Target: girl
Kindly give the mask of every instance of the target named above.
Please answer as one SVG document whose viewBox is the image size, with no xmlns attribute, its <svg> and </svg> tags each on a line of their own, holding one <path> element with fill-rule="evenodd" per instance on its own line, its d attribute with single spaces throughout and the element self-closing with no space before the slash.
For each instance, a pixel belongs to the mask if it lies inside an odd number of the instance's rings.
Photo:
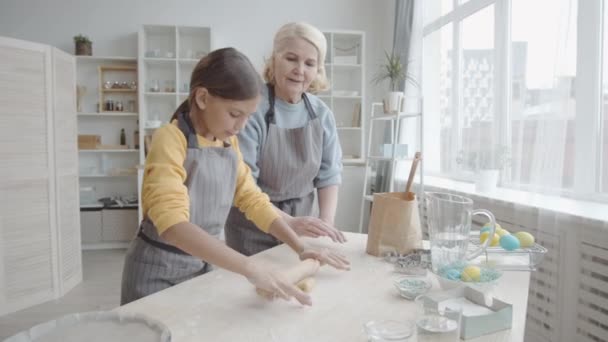
<svg viewBox="0 0 608 342">
<path fill-rule="evenodd" d="M 228 247 L 218 239 L 223 229 L 229 210 L 233 204 L 262 230 L 287 243 L 302 259 L 314 258 L 340 269 L 348 269 L 349 263 L 342 255 L 312 248 L 303 243 L 286 222 L 274 209 L 267 196 L 259 190 L 242 158 L 235 135 L 243 128 L 250 114 L 254 112 L 260 97 L 261 79 L 247 58 L 234 48 L 223 48 L 210 53 L 199 62 L 192 73 L 189 99 L 180 105 L 170 122 L 156 131 L 146 160 L 142 190 L 142 203 L 144 216 L 138 235 L 132 242 L 128 250 L 123 271 L 121 304 L 125 304 L 210 271 L 212 264 L 243 275 L 255 286 L 267 290 L 284 299 L 295 297 L 300 303 L 310 305 L 310 297 L 258 261 L 250 259 Z"/>
</svg>

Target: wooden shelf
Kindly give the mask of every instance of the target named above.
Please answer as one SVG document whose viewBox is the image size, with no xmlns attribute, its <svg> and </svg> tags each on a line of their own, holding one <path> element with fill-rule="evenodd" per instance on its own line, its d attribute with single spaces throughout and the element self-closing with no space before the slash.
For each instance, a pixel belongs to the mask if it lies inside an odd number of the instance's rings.
<svg viewBox="0 0 608 342">
<path fill-rule="evenodd" d="M 78 151 L 81 153 L 128 153 L 139 152 L 139 149 L 79 149 Z"/>
<path fill-rule="evenodd" d="M 135 63 L 137 58 L 133 57 L 111 56 L 76 56 L 76 61 L 79 62 L 96 62 L 94 63 L 103 62 L 130 62 Z"/>
<path fill-rule="evenodd" d="M 172 92 L 145 92 L 144 94 L 147 96 L 174 96 L 178 93 Z"/>
<path fill-rule="evenodd" d="M 114 118 L 118 117 L 131 118 L 136 117 L 139 115 L 137 113 L 123 112 L 102 112 L 98 113 L 77 113 L 78 117 L 94 118 L 97 117 L 97 118 L 110 117 Z"/>
<path fill-rule="evenodd" d="M 99 174 L 83 175 L 79 175 L 80 178 L 110 178 L 129 177 L 133 177 L 137 176 L 137 173 L 133 173 L 131 174 L 119 174 L 115 175 L 107 174 Z"/>
<path fill-rule="evenodd" d="M 102 92 L 107 93 L 137 93 L 137 90 L 135 89 L 115 89 L 109 88 L 111 89 L 102 89 Z"/>
<path fill-rule="evenodd" d="M 138 71 L 136 66 L 126 65 L 101 65 L 100 67 L 99 65 L 99 70 L 103 72 L 106 71 L 130 71 L 134 72 Z"/>
</svg>

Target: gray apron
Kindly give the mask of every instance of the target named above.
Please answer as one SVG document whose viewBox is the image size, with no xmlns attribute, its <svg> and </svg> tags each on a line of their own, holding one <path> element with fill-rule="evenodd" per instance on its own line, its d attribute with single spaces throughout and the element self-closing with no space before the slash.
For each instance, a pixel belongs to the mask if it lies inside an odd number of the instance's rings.
<svg viewBox="0 0 608 342">
<path fill-rule="evenodd" d="M 178 126 L 187 139 L 187 153 L 184 165 L 187 175 L 184 185 L 187 187 L 189 196 L 190 222 L 200 227 L 213 236 L 219 238 L 221 234 L 233 201 L 236 184 L 238 158 L 233 148 L 225 142 L 223 147 L 199 147 L 197 137 L 187 113 L 181 113 L 178 117 Z M 190 255 L 163 240 L 159 235 L 154 223 L 146 216 L 142 221 L 138 235 L 131 243 L 127 252 L 123 271 L 121 295 L 121 305 L 125 304 L 185 281 L 210 271 L 212 266 L 200 259 Z"/>
<path fill-rule="evenodd" d="M 314 198 L 314 186 L 313 182 L 320 169 L 323 144 L 323 128 L 305 93 L 302 97 L 310 119 L 308 123 L 302 127 L 289 129 L 276 126 L 274 107 L 275 99 L 273 86 L 268 85 L 269 108 L 265 115 L 265 119 L 267 127 L 267 137 L 261 150 L 258 162 L 259 170 L 258 185 L 270 198 L 273 204 L 281 210 L 292 216 L 308 216 L 312 214 Z M 241 253 L 249 256 L 277 245 L 281 242 L 271 235 L 259 230 L 237 207 L 232 207 L 229 214 L 225 232 L 227 245 Z"/>
</svg>

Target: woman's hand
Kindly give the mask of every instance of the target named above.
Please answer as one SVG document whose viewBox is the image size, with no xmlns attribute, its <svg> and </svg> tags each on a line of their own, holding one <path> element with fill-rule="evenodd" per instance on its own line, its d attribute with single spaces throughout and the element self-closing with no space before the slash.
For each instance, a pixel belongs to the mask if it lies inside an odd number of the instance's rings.
<svg viewBox="0 0 608 342">
<path fill-rule="evenodd" d="M 325 248 L 318 248 L 306 247 L 300 252 L 299 256 L 301 260 L 310 259 L 310 258 L 318 260 L 322 265 L 327 264 L 337 269 L 344 270 L 350 270 L 350 263 L 345 256 L 336 252 L 331 251 Z"/>
<path fill-rule="evenodd" d="M 298 302 L 304 305 L 313 305 L 309 295 L 305 293 L 293 284 L 291 284 L 278 272 L 270 269 L 264 265 L 248 257 L 246 268 L 246 276 L 249 282 L 253 284 L 257 288 L 261 289 L 273 294 L 277 297 L 287 300 L 294 296 Z"/>
<path fill-rule="evenodd" d="M 300 236 L 304 236 L 316 238 L 323 236 L 327 236 L 333 240 L 331 241 L 343 243 L 347 241 L 343 233 L 339 230 L 318 218 L 310 216 L 305 216 L 303 217 L 293 217 L 288 220 L 288 225 Z"/>
</svg>

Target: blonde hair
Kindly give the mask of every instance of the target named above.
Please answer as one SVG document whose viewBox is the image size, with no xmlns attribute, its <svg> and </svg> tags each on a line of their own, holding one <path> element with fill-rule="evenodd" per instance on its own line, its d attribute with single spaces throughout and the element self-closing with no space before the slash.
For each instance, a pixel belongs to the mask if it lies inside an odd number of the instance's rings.
<svg viewBox="0 0 608 342">
<path fill-rule="evenodd" d="M 275 35 L 273 43 L 273 51 L 271 56 L 266 62 L 263 73 L 264 80 L 271 84 L 275 85 L 274 70 L 274 60 L 277 54 L 282 51 L 287 41 L 294 38 L 301 38 L 312 44 L 316 49 L 318 53 L 317 68 L 317 74 L 315 78 L 311 83 L 307 91 L 314 93 L 325 90 L 329 88 L 329 83 L 327 79 L 325 68 L 325 58 L 327 51 L 327 42 L 323 33 L 315 27 L 305 22 L 294 22 L 283 25 Z"/>
</svg>

